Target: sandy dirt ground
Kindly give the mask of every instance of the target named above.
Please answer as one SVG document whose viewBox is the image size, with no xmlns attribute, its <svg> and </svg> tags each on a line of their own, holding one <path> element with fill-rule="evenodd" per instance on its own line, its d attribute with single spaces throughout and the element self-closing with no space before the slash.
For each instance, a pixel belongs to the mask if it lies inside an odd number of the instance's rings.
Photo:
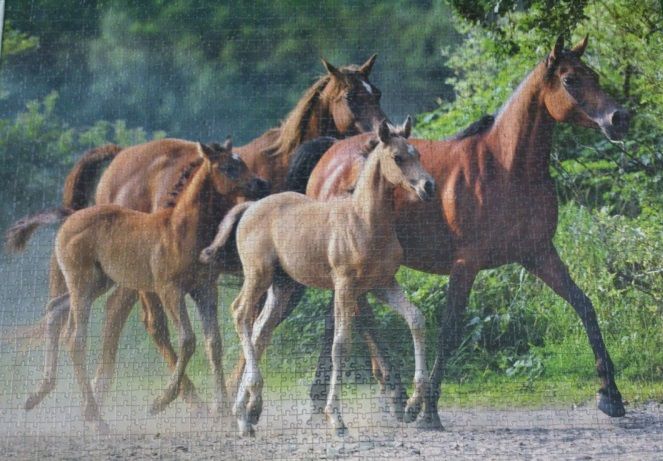
<svg viewBox="0 0 663 461">
<path fill-rule="evenodd" d="M 279 398 L 279 394 L 270 394 L 255 438 L 245 439 L 238 437 L 232 418 L 215 420 L 202 413 L 193 412 L 179 400 L 158 416 L 147 416 L 147 399 L 130 392 L 115 398 L 115 404 L 104 406 L 104 415 L 112 430 L 112 435 L 97 436 L 81 421 L 78 394 L 68 387 L 64 391 L 60 388 L 41 405 L 29 413 L 21 409 L 22 398 L 17 397 L 3 403 L 0 409 L 0 459 L 203 459 L 255 460 L 266 459 L 381 459 L 534 459 L 577 460 L 604 459 L 663 460 L 663 404 L 651 402 L 628 410 L 626 417 L 613 420 L 597 411 L 592 402 L 570 408 L 555 407 L 536 409 L 465 409 L 441 408 L 440 413 L 445 428 L 443 432 L 422 431 L 410 426 L 393 422 L 392 418 L 380 409 L 378 397 L 357 394 L 344 398 L 344 413 L 350 434 L 341 439 L 336 437 L 321 424 L 309 422 L 309 404 L 306 399 Z"/>
</svg>

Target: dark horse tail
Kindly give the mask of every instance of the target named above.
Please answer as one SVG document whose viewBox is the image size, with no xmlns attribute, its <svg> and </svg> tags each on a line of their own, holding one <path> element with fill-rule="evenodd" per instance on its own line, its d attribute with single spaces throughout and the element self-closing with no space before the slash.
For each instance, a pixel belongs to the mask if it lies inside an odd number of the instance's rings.
<svg viewBox="0 0 663 461">
<path fill-rule="evenodd" d="M 104 162 L 112 160 L 123 148 L 114 144 L 108 144 L 85 152 L 72 169 L 65 180 L 62 206 L 76 210 L 84 208 L 91 202 L 91 198 L 96 184 L 96 179 Z"/>
<path fill-rule="evenodd" d="M 85 208 L 90 201 L 96 184 L 96 179 L 103 164 L 112 159 L 123 149 L 113 143 L 86 151 L 69 173 L 64 184 L 62 208 L 47 210 L 31 216 L 20 219 L 9 228 L 5 235 L 5 248 L 11 252 L 19 252 L 23 250 L 34 232 L 43 225 L 59 223 L 75 210 Z"/>
<path fill-rule="evenodd" d="M 295 151 L 291 159 L 286 179 L 286 190 L 305 193 L 308 180 L 313 170 L 323 155 L 337 140 L 335 137 L 321 137 L 302 143 Z"/>
</svg>

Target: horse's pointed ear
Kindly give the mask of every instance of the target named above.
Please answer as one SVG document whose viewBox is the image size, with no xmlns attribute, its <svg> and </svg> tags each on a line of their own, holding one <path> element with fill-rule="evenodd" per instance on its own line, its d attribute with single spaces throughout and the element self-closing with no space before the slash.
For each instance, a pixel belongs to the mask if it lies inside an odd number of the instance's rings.
<svg viewBox="0 0 663 461">
<path fill-rule="evenodd" d="M 392 133 L 391 128 L 387 120 L 386 119 L 381 122 L 379 127 L 378 130 L 378 136 L 380 140 L 384 143 L 388 143 L 391 138 Z"/>
<path fill-rule="evenodd" d="M 410 115 L 408 115 L 402 127 L 401 128 L 401 136 L 407 139 L 410 135 L 411 133 L 412 123 L 412 119 Z"/>
<path fill-rule="evenodd" d="M 215 149 L 208 145 L 200 142 L 198 144 L 198 152 L 199 156 L 203 159 L 209 159 L 214 158 L 214 157 L 216 153 Z"/>
<path fill-rule="evenodd" d="M 573 47 L 571 51 L 575 54 L 578 58 L 582 56 L 587 46 L 588 42 L 588 33 L 580 42 Z"/>
<path fill-rule="evenodd" d="M 370 74 L 377 57 L 377 54 L 373 54 L 365 63 L 361 65 L 359 69 L 359 73 L 363 75 L 365 77 L 369 77 Z"/>
<path fill-rule="evenodd" d="M 563 35 L 559 35 L 556 42 L 554 47 L 549 56 L 547 62 L 549 68 L 555 65 L 560 57 L 564 47 L 564 39 Z"/>
<path fill-rule="evenodd" d="M 223 149 L 228 152 L 232 152 L 233 143 L 232 142 L 232 137 L 229 135 L 228 135 L 223 145 Z"/>
<path fill-rule="evenodd" d="M 334 77 L 340 80 L 343 80 L 343 74 L 335 67 L 323 58 L 322 57 L 322 61 L 323 65 L 329 74 Z"/>
</svg>

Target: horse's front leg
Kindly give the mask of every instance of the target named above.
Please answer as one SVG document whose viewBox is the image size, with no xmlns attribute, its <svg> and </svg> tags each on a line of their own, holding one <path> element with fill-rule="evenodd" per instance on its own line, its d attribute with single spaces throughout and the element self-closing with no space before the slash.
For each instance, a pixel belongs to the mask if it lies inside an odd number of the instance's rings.
<svg viewBox="0 0 663 461">
<path fill-rule="evenodd" d="M 278 326 L 290 315 L 301 299 L 305 291 L 305 287 L 285 275 L 276 276 L 273 283 L 268 290 L 265 302 L 261 306 L 259 301 L 257 308 L 261 311 L 254 323 L 252 333 L 252 341 L 259 361 L 264 351 L 269 344 L 273 333 Z M 241 355 L 230 379 L 229 388 L 230 392 L 236 392 L 238 382 L 243 373 L 245 362 Z"/>
<path fill-rule="evenodd" d="M 174 371 L 177 363 L 177 356 L 170 339 L 167 314 L 169 314 L 178 329 L 179 328 L 178 321 L 179 316 L 177 312 L 165 312 L 165 308 L 155 293 L 149 292 L 140 292 L 140 300 L 142 308 L 142 321 L 148 334 L 152 339 L 157 349 L 165 360 L 169 370 Z M 197 412 L 202 411 L 205 405 L 197 394 L 194 385 L 185 372 L 181 381 L 179 394 L 188 405 Z"/>
<path fill-rule="evenodd" d="M 376 322 L 372 308 L 368 302 L 366 295 L 361 295 L 358 300 L 359 308 L 359 315 L 357 319 L 357 328 L 359 332 L 366 344 L 371 357 L 372 369 L 374 376 L 380 384 L 381 392 L 386 399 L 392 415 L 399 421 L 403 420 L 407 397 L 407 393 L 402 384 L 400 372 L 394 368 L 388 358 L 389 355 L 387 346 L 379 340 L 380 335 L 376 332 Z"/>
<path fill-rule="evenodd" d="M 328 422 L 339 436 L 345 435 L 347 430 L 341 415 L 340 398 L 342 375 L 342 366 L 343 356 L 348 354 L 351 341 L 351 334 L 352 322 L 356 307 L 356 294 L 347 280 L 339 280 L 335 282 L 334 305 L 334 335 L 331 354 L 332 360 L 332 373 L 327 401 L 324 412 Z"/>
<path fill-rule="evenodd" d="M 443 430 L 438 411 L 437 405 L 440 395 L 440 388 L 446 362 L 451 353 L 458 347 L 461 342 L 464 322 L 463 318 L 472 286 L 478 272 L 476 268 L 470 265 L 464 260 L 458 260 L 452 265 L 447 292 L 447 306 L 437 305 L 436 318 L 438 326 L 437 348 L 434 364 L 430 374 L 430 389 L 426 396 L 422 415 L 417 422 L 417 426 L 422 429 L 435 430 Z"/>
<path fill-rule="evenodd" d="M 190 293 L 197 305 L 201 319 L 206 351 L 215 382 L 215 402 L 213 411 L 215 416 L 219 416 L 229 414 L 229 405 L 223 369 L 223 352 L 221 335 L 219 330 L 217 313 L 218 311 L 218 292 L 215 283 L 205 283 L 197 287 Z"/>
<path fill-rule="evenodd" d="M 571 304 L 581 319 L 596 359 L 596 366 L 601 385 L 597 396 L 599 409 L 608 415 L 614 417 L 622 417 L 625 413 L 622 397 L 617 387 L 614 377 L 614 367 L 602 337 L 595 310 L 590 300 L 574 282 L 568 272 L 567 268 L 561 260 L 555 248 L 551 243 L 547 250 L 523 264 L 530 272 L 539 278 L 564 299 Z"/>
<path fill-rule="evenodd" d="M 174 400 L 178 394 L 180 386 L 187 364 L 194 352 L 195 348 L 195 337 L 188 314 L 184 297 L 184 293 L 178 286 L 172 285 L 167 285 L 158 291 L 159 296 L 165 308 L 172 313 L 177 313 L 178 317 L 179 331 L 179 353 L 174 370 L 163 393 L 153 403 L 150 410 L 153 415 L 164 410 L 168 404 Z"/>
<path fill-rule="evenodd" d="M 415 420 L 420 412 L 424 397 L 428 395 L 429 383 L 426 364 L 425 341 L 425 318 L 418 308 L 408 301 L 400 287 L 394 279 L 391 286 L 374 290 L 374 294 L 383 302 L 389 305 L 404 318 L 410 329 L 413 339 L 415 363 L 414 390 L 412 397 L 408 401 L 405 410 L 405 422 L 411 422 Z"/>
<path fill-rule="evenodd" d="M 376 334 L 376 323 L 372 309 L 365 295 L 361 295 L 358 300 L 359 310 L 359 315 L 356 320 L 357 328 L 371 355 L 372 369 L 374 376 L 380 384 L 381 391 L 388 400 L 388 404 L 391 408 L 391 412 L 400 422 L 403 418 L 407 398 L 407 394 L 401 382 L 400 375 L 388 360 L 388 348 L 381 342 Z M 334 333 L 334 299 L 332 298 L 325 320 L 325 327 L 321 350 L 319 355 L 313 382 L 309 393 L 312 403 L 311 422 L 319 415 L 323 414 L 327 396 L 332 366 L 331 357 L 331 352 Z"/>
</svg>

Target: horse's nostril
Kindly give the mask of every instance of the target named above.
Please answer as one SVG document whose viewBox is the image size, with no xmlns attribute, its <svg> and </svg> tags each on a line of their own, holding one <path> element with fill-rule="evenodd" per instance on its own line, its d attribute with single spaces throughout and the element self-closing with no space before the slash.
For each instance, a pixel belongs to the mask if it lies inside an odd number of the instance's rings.
<svg viewBox="0 0 663 461">
<path fill-rule="evenodd" d="M 434 183 L 430 181 L 426 181 L 424 188 L 426 193 L 429 195 L 433 195 L 433 194 L 435 190 L 435 185 Z"/>
</svg>

